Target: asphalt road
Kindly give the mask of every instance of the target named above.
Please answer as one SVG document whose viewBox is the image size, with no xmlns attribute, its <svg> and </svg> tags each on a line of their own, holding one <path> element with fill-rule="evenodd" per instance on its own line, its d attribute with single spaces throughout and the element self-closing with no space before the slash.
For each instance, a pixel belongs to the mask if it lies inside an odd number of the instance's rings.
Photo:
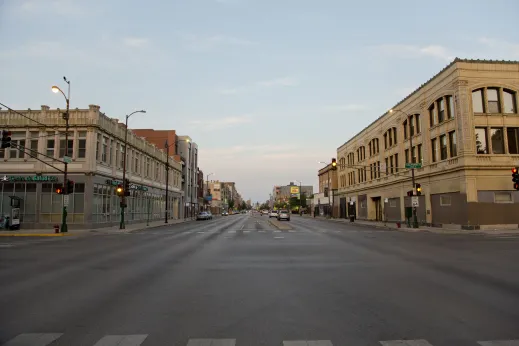
<svg viewBox="0 0 519 346">
<path fill-rule="evenodd" d="M 95 234 L 79 238 L 61 237 L 45 241 L 0 239 L 0 252 L 0 345 L 17 346 L 65 345 L 70 346 L 147 346 L 151 345 L 186 346 L 332 346 L 397 346 L 515 346 L 519 345 L 519 236 L 446 235 L 389 231 L 294 216 L 289 223 L 293 229 L 280 231 L 270 225 L 266 216 L 236 215 L 205 221 L 183 223 L 135 233 L 110 235 Z"/>
</svg>

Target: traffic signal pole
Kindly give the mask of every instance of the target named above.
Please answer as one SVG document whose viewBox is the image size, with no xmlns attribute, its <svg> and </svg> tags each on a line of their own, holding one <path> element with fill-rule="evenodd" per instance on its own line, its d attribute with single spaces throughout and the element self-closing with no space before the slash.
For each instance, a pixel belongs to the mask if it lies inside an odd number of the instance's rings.
<svg viewBox="0 0 519 346">
<path fill-rule="evenodd" d="M 64 159 L 64 181 L 63 185 L 64 189 L 64 193 L 62 197 L 63 208 L 62 209 L 62 219 L 61 232 L 68 232 L 67 217 L 67 209 L 68 205 L 65 203 L 65 199 L 69 200 L 68 193 L 69 193 L 68 188 L 68 162 Z M 68 97 L 66 97 L 66 111 L 63 117 L 65 121 L 65 151 L 64 156 L 68 156 L 68 142 L 69 120 L 69 109 L 70 87 L 70 82 L 64 77 L 65 82 L 67 82 L 68 86 Z"/>
</svg>

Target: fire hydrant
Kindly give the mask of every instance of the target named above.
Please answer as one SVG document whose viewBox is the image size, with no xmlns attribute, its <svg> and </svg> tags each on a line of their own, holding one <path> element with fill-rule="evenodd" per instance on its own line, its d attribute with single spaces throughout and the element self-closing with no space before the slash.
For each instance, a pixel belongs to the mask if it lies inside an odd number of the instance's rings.
<svg viewBox="0 0 519 346">
<path fill-rule="evenodd" d="M 55 226 L 54 224 L 54 229 L 55 233 L 60 233 L 60 227 L 57 223 Z"/>
</svg>

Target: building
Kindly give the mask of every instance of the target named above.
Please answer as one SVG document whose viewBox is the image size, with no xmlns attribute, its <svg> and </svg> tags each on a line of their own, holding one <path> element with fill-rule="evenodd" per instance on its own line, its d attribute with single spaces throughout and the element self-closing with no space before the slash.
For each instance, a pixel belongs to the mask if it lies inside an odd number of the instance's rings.
<svg viewBox="0 0 519 346">
<path fill-rule="evenodd" d="M 519 118 L 518 114 L 519 62 L 468 60 L 456 59 L 395 106 L 337 149 L 339 184 L 337 200 L 340 206 L 340 218 L 353 213 L 358 219 L 404 221 L 412 212 L 412 197 L 408 197 L 408 192 L 413 190 L 412 179 L 413 170 L 406 168 L 406 164 L 415 163 L 415 182 L 422 186 L 422 194 L 416 197 L 415 207 L 419 223 L 436 226 L 455 225 L 467 229 L 504 225 L 516 228 L 519 223 L 519 192 L 514 190 L 511 178 L 511 168 L 519 164 Z"/>
<path fill-rule="evenodd" d="M 185 199 L 184 212 L 187 217 L 194 217 L 199 209 L 198 206 L 198 183 L 197 185 L 198 177 L 198 147 L 189 136 L 177 136 L 177 152 L 184 164 L 182 173 L 184 178 L 183 188 Z"/>
<path fill-rule="evenodd" d="M 206 209 L 207 205 L 204 196 L 206 188 L 204 188 L 205 186 L 204 175 L 203 171 L 198 168 L 197 173 L 197 187 L 198 185 L 197 192 L 198 210 L 199 212 Z"/>
<path fill-rule="evenodd" d="M 209 205 L 211 213 L 218 214 L 222 213 L 222 211 L 227 210 L 227 206 L 226 199 L 224 196 L 229 194 L 228 188 L 224 184 L 219 181 L 211 181 L 208 183 L 210 195 L 213 196 Z"/>
<path fill-rule="evenodd" d="M 332 165 L 331 163 L 318 171 L 319 187 L 319 192 L 313 195 L 312 203 L 313 207 L 313 212 L 323 216 L 337 216 L 338 205 L 335 204 L 333 196 L 337 194 L 338 185 L 337 170 L 332 169 Z"/>
<path fill-rule="evenodd" d="M 288 185 L 284 186 L 274 186 L 272 194 L 272 197 L 274 201 L 284 200 L 288 201 L 291 197 L 297 197 L 300 192 L 301 187 L 301 193 L 306 195 L 307 197 L 313 195 L 313 186 L 305 185 L 299 185 L 291 181 Z"/>
<path fill-rule="evenodd" d="M 0 214 L 10 213 L 10 196 L 16 196 L 20 202 L 22 228 L 50 228 L 55 224 L 59 224 L 62 216 L 63 196 L 56 193 L 55 188 L 63 184 L 63 174 L 58 171 L 64 168 L 63 158 L 70 159 L 68 166 L 69 179 L 74 181 L 74 192 L 67 197 L 69 201 L 67 222 L 70 228 L 94 228 L 118 225 L 120 220 L 120 197 L 114 192 L 117 185 L 122 183 L 124 154 L 125 125 L 100 113 L 100 106 L 90 105 L 88 109 L 70 109 L 68 152 L 65 147 L 65 122 L 62 118 L 62 110 L 41 106 L 41 110 L 26 110 L 16 111 L 26 117 L 9 110 L 0 110 L 0 121 L 3 129 L 11 131 L 13 147 L 0 151 L 2 162 L 0 166 L 0 189 L 1 197 Z M 128 130 L 126 165 L 126 176 L 130 181 L 131 196 L 127 197 L 126 223 L 134 223 L 165 219 L 166 174 L 166 154 L 164 150 L 150 143 Z M 168 183 L 168 214 L 170 218 L 179 219 L 183 193 L 181 189 L 181 165 L 171 158 Z"/>
</svg>

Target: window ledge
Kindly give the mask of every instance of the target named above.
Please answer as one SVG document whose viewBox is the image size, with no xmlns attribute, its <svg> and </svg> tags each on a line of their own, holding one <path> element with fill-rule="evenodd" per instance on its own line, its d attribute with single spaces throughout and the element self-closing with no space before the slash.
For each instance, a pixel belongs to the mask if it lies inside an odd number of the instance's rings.
<svg viewBox="0 0 519 346">
<path fill-rule="evenodd" d="M 440 123 L 434 125 L 429 129 L 430 131 L 439 127 L 445 124 L 455 120 L 454 116 L 453 118 L 451 118 L 447 119 Z"/>
</svg>

